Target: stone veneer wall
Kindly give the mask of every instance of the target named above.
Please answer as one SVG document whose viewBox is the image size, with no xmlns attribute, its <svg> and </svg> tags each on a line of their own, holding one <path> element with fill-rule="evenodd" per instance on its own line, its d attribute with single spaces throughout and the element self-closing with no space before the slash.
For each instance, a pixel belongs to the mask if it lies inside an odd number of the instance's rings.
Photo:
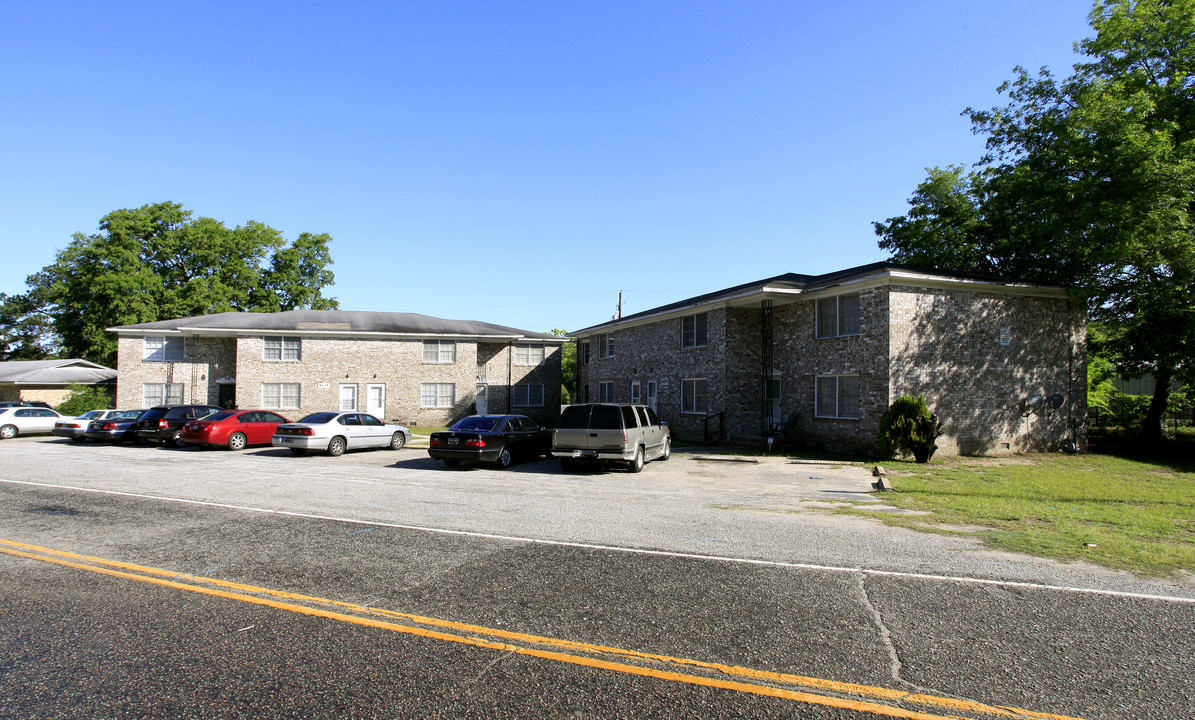
<svg viewBox="0 0 1195 720">
<path fill-rule="evenodd" d="M 234 338 L 186 337 L 182 362 L 144 362 L 142 337 L 119 337 L 117 406 L 130 408 L 143 406 L 143 385 L 147 383 L 183 382 L 185 402 L 219 403 L 219 380 L 235 379 L 237 408 L 261 408 L 263 382 L 300 383 L 300 408 L 280 410 L 293 420 L 313 412 L 339 408 L 340 385 L 356 385 L 359 410 L 365 411 L 369 384 L 385 385 L 385 420 L 417 425 L 441 426 L 473 412 L 480 359 L 489 385 L 489 412 L 506 412 L 506 382 L 544 384 L 544 406 L 532 408 L 513 407 L 511 411 L 526 414 L 547 425 L 554 425 L 560 409 L 561 346 L 546 346 L 544 363 L 534 366 L 512 365 L 509 344 L 457 341 L 455 363 L 423 363 L 422 340 L 382 338 L 370 339 L 303 337 L 300 361 L 264 361 L 264 336 L 259 335 Z M 454 383 L 456 404 L 450 408 L 420 408 L 422 382 Z"/>
<path fill-rule="evenodd" d="M 1082 305 L 1066 299 L 952 290 L 893 287 L 891 291 L 891 322 L 892 368 L 890 400 L 902 394 L 922 395 L 943 422 L 944 435 L 938 442 L 940 452 L 947 454 L 994 454 L 1055 449 L 1066 439 L 1074 439 L 1081 448 L 1086 446 L 1086 323 Z M 1048 396 L 1057 393 L 1065 398 L 1060 409 L 1030 412 L 1024 401 L 1032 395 Z"/>
<path fill-rule="evenodd" d="M 144 362 L 144 338 L 138 336 L 118 337 L 118 372 L 116 402 L 117 407 L 130 409 L 144 407 L 144 383 L 183 383 L 183 402 L 215 404 L 218 400 L 217 378 L 235 375 L 236 361 L 235 341 L 230 338 L 187 337 L 184 341 L 184 360 L 177 362 Z"/>
<path fill-rule="evenodd" d="M 590 401 L 597 401 L 599 381 L 614 382 L 614 402 L 631 403 L 632 382 L 640 382 L 641 401 L 646 402 L 647 381 L 656 381 L 658 385 L 656 410 L 661 419 L 669 423 L 674 437 L 693 441 L 701 436 L 703 414 L 681 414 L 681 382 L 686 379 L 704 378 L 708 381 L 709 407 L 714 412 L 722 409 L 726 386 L 726 362 L 727 315 L 725 310 L 713 309 L 708 312 L 707 327 L 707 344 L 701 348 L 681 349 L 681 317 L 674 317 L 651 323 L 616 329 L 611 335 L 614 345 L 614 357 L 599 359 L 596 338 L 590 338 L 590 363 L 579 363 L 578 387 L 588 385 Z"/>
</svg>

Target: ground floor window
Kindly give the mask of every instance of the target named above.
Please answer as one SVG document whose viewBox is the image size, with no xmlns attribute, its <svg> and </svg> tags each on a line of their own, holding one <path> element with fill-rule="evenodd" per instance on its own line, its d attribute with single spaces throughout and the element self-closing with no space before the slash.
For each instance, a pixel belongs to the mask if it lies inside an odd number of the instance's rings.
<svg viewBox="0 0 1195 720">
<path fill-rule="evenodd" d="M 816 381 L 815 392 L 815 407 L 817 417 L 857 419 L 860 413 L 860 384 L 858 375 L 832 375 L 828 376 L 819 376 Z"/>
<path fill-rule="evenodd" d="M 605 403 L 614 402 L 614 383 L 610 381 L 598 382 L 598 393 L 597 402 Z"/>
<path fill-rule="evenodd" d="M 708 414 L 708 380 L 703 378 L 682 379 L 681 388 L 681 412 L 688 414 Z"/>
<path fill-rule="evenodd" d="M 455 406 L 455 387 L 453 383 L 422 383 L 421 388 L 421 407 L 430 408 L 450 408 Z"/>
<path fill-rule="evenodd" d="M 297 409 L 301 407 L 300 398 L 301 383 L 262 383 L 262 406 L 267 409 Z"/>
<path fill-rule="evenodd" d="M 149 407 L 165 405 L 176 405 L 184 403 L 184 385 L 180 383 L 155 383 L 143 385 L 143 395 L 144 407 Z"/>
<path fill-rule="evenodd" d="M 530 385 L 517 385 L 513 387 L 513 402 L 515 406 L 522 407 L 542 407 L 544 403 L 544 386 L 541 384 L 534 384 Z"/>
</svg>

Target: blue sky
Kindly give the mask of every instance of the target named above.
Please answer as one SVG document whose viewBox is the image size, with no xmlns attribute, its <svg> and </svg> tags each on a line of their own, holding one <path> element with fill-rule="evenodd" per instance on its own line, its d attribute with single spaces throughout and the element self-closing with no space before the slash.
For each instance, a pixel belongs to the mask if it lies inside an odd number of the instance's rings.
<svg viewBox="0 0 1195 720">
<path fill-rule="evenodd" d="M 622 291 L 625 314 L 785 272 L 821 273 L 885 259 L 870 224 L 905 212 L 907 199 L 930 166 L 975 162 L 983 148 L 960 111 L 1003 104 L 995 89 L 1018 65 L 1069 74 L 1074 42 L 1088 35 L 1089 0 L 968 0 L 821 2 L 788 1 L 418 2 L 39 2 L 7 2 L 0 11 L 0 244 L 0 292 L 23 293 L 26 277 L 50 263 L 75 232 L 95 233 L 100 217 L 113 210 L 169 200 L 233 226 L 257 219 L 293 238 L 302 232 L 329 232 L 337 284 L 328 291 L 344 309 L 398 311 L 493 322 L 531 330 L 578 329 L 610 319 Z"/>
</svg>

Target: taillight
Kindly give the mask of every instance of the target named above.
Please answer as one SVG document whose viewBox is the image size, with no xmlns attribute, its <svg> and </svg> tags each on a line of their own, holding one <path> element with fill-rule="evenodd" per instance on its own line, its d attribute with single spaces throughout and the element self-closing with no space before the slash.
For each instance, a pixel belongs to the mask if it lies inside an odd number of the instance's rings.
<svg viewBox="0 0 1195 720">
<path fill-rule="evenodd" d="M 100 427 L 100 429 L 105 430 L 113 430 L 118 428 L 118 424 L 114 422 L 110 422 L 108 423 L 103 423 Z"/>
<path fill-rule="evenodd" d="M 466 440 L 465 445 L 467 447 L 486 447 L 486 442 L 482 439 L 469 439 L 471 440 Z"/>
<path fill-rule="evenodd" d="M 440 439 L 434 438 L 429 441 L 429 445 L 432 446 L 437 446 L 442 445 L 442 441 Z"/>
<path fill-rule="evenodd" d="M 314 428 L 304 427 L 298 429 L 298 434 L 310 436 L 316 435 L 315 434 Z"/>
<path fill-rule="evenodd" d="M 628 441 L 628 437 L 626 432 L 625 429 L 622 432 L 622 443 L 624 444 Z"/>
<path fill-rule="evenodd" d="M 168 420 L 162 419 L 158 421 L 158 429 L 167 429 L 169 426 Z"/>
</svg>

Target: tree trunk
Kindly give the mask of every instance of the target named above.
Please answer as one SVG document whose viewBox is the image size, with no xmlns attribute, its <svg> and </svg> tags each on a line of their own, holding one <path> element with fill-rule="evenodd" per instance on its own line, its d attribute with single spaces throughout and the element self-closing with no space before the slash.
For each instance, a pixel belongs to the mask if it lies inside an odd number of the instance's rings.
<svg viewBox="0 0 1195 720">
<path fill-rule="evenodd" d="M 1172 373 L 1168 370 L 1159 369 L 1155 377 L 1156 383 L 1154 392 L 1142 428 L 1142 437 L 1147 443 L 1160 444 L 1166 441 L 1164 430 L 1165 415 L 1169 397 Z"/>
</svg>

